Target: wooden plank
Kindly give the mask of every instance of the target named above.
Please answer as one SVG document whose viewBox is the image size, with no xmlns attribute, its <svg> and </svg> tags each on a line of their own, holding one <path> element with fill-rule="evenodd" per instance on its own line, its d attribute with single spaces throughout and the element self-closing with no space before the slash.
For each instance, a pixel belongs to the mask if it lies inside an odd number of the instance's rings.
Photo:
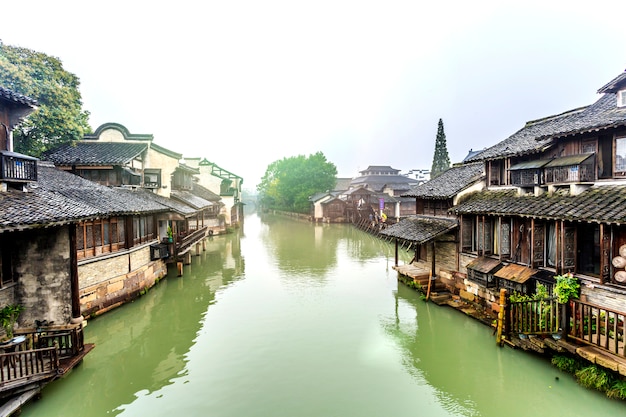
<svg viewBox="0 0 626 417">
<path fill-rule="evenodd" d="M 21 408 L 21 406 L 29 401 L 36 396 L 40 394 L 42 388 L 38 387 L 30 390 L 19 395 L 9 400 L 0 406 L 0 417 L 5 417 L 11 415 Z"/>
</svg>

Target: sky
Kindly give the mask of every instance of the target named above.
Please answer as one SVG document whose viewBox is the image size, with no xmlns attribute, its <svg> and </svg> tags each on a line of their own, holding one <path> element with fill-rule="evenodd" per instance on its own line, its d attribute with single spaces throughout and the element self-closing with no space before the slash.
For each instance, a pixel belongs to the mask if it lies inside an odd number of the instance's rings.
<svg viewBox="0 0 626 417">
<path fill-rule="evenodd" d="M 64 69 L 80 78 L 80 90 L 92 129 L 109 122 L 121 123 L 133 134 L 152 134 L 156 144 L 189 157 L 202 157 L 243 178 L 245 189 L 254 190 L 270 163 L 285 158 L 322 152 L 337 168 L 339 177 L 354 177 L 371 165 L 388 165 L 405 173 L 412 169 L 431 169 L 438 123 L 442 118 L 450 162 L 460 162 L 471 151 L 490 147 L 521 129 L 526 122 L 590 104 L 599 98 L 597 90 L 626 69 L 626 29 L 623 23 L 626 1 L 606 0 L 578 2 L 556 0 L 500 1 L 349 0 L 177 1 L 110 0 L 106 1 L 30 0 L 3 3 L 0 38 L 4 44 L 25 47 L 61 59 Z"/>
</svg>

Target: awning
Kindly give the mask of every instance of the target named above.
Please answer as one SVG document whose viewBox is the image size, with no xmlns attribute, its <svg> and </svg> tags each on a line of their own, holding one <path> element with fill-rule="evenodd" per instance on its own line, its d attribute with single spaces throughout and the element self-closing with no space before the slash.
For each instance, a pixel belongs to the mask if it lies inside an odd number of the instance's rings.
<svg viewBox="0 0 626 417">
<path fill-rule="evenodd" d="M 538 169 L 543 167 L 551 161 L 552 160 L 537 160 L 533 161 L 529 161 L 520 163 L 514 165 L 509 168 L 509 171 L 521 170 L 534 169 Z"/>
<path fill-rule="evenodd" d="M 489 273 L 502 266 L 499 260 L 491 258 L 483 257 L 478 257 L 469 263 L 465 268 L 470 269 L 483 273 Z"/>
<path fill-rule="evenodd" d="M 580 164 L 593 156 L 595 154 L 583 154 L 575 155 L 559 158 L 554 159 L 544 166 L 546 167 L 561 167 Z"/>
<path fill-rule="evenodd" d="M 424 216 L 412 216 L 392 225 L 381 231 L 382 235 L 393 237 L 420 244 L 430 241 L 458 227 L 458 222 L 454 219 L 439 218 Z"/>
<path fill-rule="evenodd" d="M 495 273 L 494 276 L 500 278 L 510 281 L 522 284 L 526 282 L 530 278 L 538 272 L 538 270 L 529 268 L 521 265 L 515 264 L 510 264 L 505 266 Z"/>
</svg>

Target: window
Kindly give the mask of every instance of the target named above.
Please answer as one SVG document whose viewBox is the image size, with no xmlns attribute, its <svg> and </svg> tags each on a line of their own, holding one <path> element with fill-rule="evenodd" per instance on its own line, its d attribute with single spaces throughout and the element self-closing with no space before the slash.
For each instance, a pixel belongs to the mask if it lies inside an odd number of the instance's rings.
<svg viewBox="0 0 626 417">
<path fill-rule="evenodd" d="M 582 224 L 577 227 L 576 239 L 577 243 L 576 248 L 576 272 L 583 274 L 594 276 L 600 276 L 600 270 L 601 247 L 600 242 L 600 224 Z"/>
<path fill-rule="evenodd" d="M 161 188 L 161 169 L 144 169 L 144 188 Z"/>
<path fill-rule="evenodd" d="M 557 250 L 556 243 L 556 224 L 552 222 L 545 223 L 537 221 L 534 226 L 533 235 L 533 267 L 555 267 Z"/>
<path fill-rule="evenodd" d="M 8 284 L 16 281 L 16 277 L 15 272 L 13 267 L 14 263 L 14 259 L 12 257 L 12 251 L 8 245 L 3 245 L 4 247 L 0 248 L 0 287 L 4 287 Z"/>
<path fill-rule="evenodd" d="M 462 238 L 461 236 L 462 244 L 462 251 L 467 253 L 474 252 L 474 225 L 475 223 L 472 218 L 467 217 L 463 217 L 462 222 Z"/>
<path fill-rule="evenodd" d="M 101 255 L 101 254 L 120 250 L 125 248 L 124 223 L 124 218 L 114 218 L 82 222 L 77 225 L 76 234 L 77 257 L 79 259 Z"/>
<path fill-rule="evenodd" d="M 619 137 L 615 139 L 615 171 L 621 173 L 621 175 L 626 175 L 626 137 Z"/>
<path fill-rule="evenodd" d="M 155 238 L 154 227 L 154 216 L 138 216 L 133 218 L 133 227 L 134 245 L 147 242 Z"/>
<path fill-rule="evenodd" d="M 511 242 L 512 238 L 511 233 L 512 227 L 510 218 L 506 218 L 484 217 L 480 216 L 476 218 L 464 217 L 462 221 L 461 243 L 462 251 L 468 253 L 476 253 L 480 255 L 500 255 L 500 258 L 507 259 L 511 257 Z"/>
</svg>

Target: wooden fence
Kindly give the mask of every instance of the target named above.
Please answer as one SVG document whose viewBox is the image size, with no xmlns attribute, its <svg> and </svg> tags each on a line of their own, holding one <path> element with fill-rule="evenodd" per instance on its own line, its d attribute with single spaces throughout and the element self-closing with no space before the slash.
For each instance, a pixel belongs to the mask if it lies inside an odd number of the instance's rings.
<svg viewBox="0 0 626 417">
<path fill-rule="evenodd" d="M 566 304 L 559 304 L 555 297 L 550 299 L 513 302 L 506 302 L 504 328 L 509 337 L 528 335 L 552 335 L 557 334 L 568 339 L 572 339 L 583 344 L 596 346 L 616 356 L 626 357 L 626 351 L 624 341 L 624 324 L 626 317 L 626 313 L 614 310 L 578 300 L 573 300 Z"/>
</svg>

